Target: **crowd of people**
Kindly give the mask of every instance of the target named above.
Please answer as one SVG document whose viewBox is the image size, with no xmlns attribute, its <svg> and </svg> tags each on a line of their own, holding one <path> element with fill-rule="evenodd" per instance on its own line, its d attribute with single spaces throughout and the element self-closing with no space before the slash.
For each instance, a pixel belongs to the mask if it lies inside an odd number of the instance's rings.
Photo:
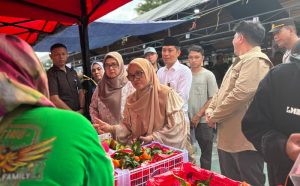
<svg viewBox="0 0 300 186">
<path fill-rule="evenodd" d="M 156 49 L 152 47 L 145 48 L 143 58 L 135 58 L 125 65 L 121 54 L 115 51 L 107 53 L 102 62 L 95 62 L 91 64 L 92 79 L 88 77 L 89 83 L 83 86 L 74 70 L 66 66 L 68 55 L 67 47 L 60 43 L 54 44 L 50 49 L 53 66 L 46 73 L 29 45 L 14 36 L 0 35 L 0 153 L 0 171 L 8 177 L 2 176 L 1 180 L 8 184 L 19 183 L 23 185 L 53 184 L 66 185 L 113 185 L 113 171 L 112 164 L 99 144 L 97 134 L 109 133 L 122 144 L 130 144 L 135 138 L 147 143 L 154 141 L 177 148 L 188 150 L 189 160 L 195 164 L 195 152 L 192 145 L 197 142 L 201 150 L 200 167 L 211 170 L 214 130 L 217 130 L 217 147 L 221 174 L 232 179 L 246 182 L 256 186 L 264 185 L 266 180 L 263 170 L 265 161 L 267 164 L 269 185 L 293 185 L 287 176 L 300 151 L 300 126 L 300 100 L 298 95 L 300 70 L 300 43 L 293 20 L 287 17 L 274 23 L 270 32 L 278 46 L 287 50 L 282 59 L 284 64 L 273 67 L 272 61 L 261 50 L 260 44 L 264 41 L 266 30 L 259 21 L 242 21 L 235 26 L 235 32 L 232 42 L 236 58 L 229 68 L 219 56 L 214 73 L 204 67 L 205 51 L 201 46 L 193 45 L 188 48 L 188 61 L 190 66 L 183 65 L 178 59 L 181 53 L 180 41 L 173 37 L 164 38 L 161 55 L 165 66 L 160 66 Z M 10 179 L 9 174 L 17 174 L 16 179 Z M 88 109 L 84 109 L 88 98 L 90 103 Z M 12 131 L 19 135 L 11 135 Z M 86 90 L 91 90 L 89 95 Z"/>
</svg>

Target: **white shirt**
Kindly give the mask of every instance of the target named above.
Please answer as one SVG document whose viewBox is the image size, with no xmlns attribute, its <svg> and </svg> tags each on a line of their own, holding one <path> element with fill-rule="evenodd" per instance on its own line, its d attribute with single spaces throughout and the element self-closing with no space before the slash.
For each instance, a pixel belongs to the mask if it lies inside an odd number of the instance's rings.
<svg viewBox="0 0 300 186">
<path fill-rule="evenodd" d="M 181 97 L 184 101 L 184 104 L 183 109 L 186 113 L 188 110 L 188 105 L 189 93 L 191 88 L 192 78 L 192 73 L 190 69 L 186 66 L 182 64 L 180 64 L 178 60 L 172 65 L 172 67 L 171 68 L 163 67 L 158 70 L 157 75 L 160 82 L 160 83 L 168 86 L 175 90 Z"/>
<path fill-rule="evenodd" d="M 290 62 L 289 58 L 291 54 L 291 50 L 286 50 L 285 54 L 283 56 L 282 62 L 285 63 L 289 63 Z"/>
</svg>

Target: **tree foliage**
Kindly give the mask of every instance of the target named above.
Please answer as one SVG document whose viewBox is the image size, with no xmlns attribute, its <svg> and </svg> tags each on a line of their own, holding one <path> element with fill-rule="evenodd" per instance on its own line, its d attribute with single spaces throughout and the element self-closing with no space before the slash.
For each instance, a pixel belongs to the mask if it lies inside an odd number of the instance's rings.
<svg viewBox="0 0 300 186">
<path fill-rule="evenodd" d="M 157 7 L 170 1 L 172 0 L 145 0 L 144 2 L 139 4 L 137 8 L 135 8 L 136 12 L 140 15 L 153 9 Z"/>
</svg>

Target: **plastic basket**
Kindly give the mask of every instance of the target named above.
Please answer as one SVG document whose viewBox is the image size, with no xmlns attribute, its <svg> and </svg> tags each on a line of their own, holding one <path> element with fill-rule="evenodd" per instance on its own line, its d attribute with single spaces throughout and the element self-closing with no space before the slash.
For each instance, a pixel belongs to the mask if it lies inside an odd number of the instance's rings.
<svg viewBox="0 0 300 186">
<path fill-rule="evenodd" d="M 117 175 L 116 177 L 115 175 L 115 186 L 144 186 L 149 179 L 154 176 L 168 171 L 176 167 L 180 167 L 183 163 L 188 161 L 188 154 L 187 150 L 182 150 L 171 147 L 161 144 L 157 142 L 152 143 L 144 146 L 149 146 L 153 144 L 158 144 L 173 150 L 179 152 L 179 153 L 169 158 L 150 164 L 146 165 L 146 166 L 131 170 L 124 170 L 116 169 Z"/>
</svg>

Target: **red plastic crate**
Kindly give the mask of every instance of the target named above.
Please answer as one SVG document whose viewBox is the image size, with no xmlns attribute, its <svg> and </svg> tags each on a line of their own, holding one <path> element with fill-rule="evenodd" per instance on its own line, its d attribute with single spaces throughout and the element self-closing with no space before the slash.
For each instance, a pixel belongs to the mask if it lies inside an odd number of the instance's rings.
<svg viewBox="0 0 300 186">
<path fill-rule="evenodd" d="M 146 146 L 154 145 L 152 144 L 158 144 L 173 150 L 179 152 L 179 153 L 169 158 L 150 164 L 146 165 L 146 166 L 131 170 L 124 170 L 116 169 L 115 171 L 117 172 L 117 176 L 115 176 L 115 186 L 142 186 L 146 185 L 146 182 L 152 177 L 168 171 L 176 167 L 180 167 L 183 163 L 188 161 L 188 154 L 187 150 L 182 150 L 178 149 L 154 142 Z"/>
<path fill-rule="evenodd" d="M 191 183 L 196 180 L 206 180 L 210 178 L 211 176 L 211 179 L 210 186 L 236 186 L 249 185 L 245 183 L 242 184 L 241 182 L 230 179 L 222 175 L 213 172 L 208 170 L 202 169 L 188 162 L 189 163 L 183 163 L 181 167 L 174 168 L 173 170 L 164 173 L 153 177 L 148 180 L 147 182 L 147 186 L 166 186 L 164 185 L 173 186 L 179 186 L 181 185 L 179 180 L 173 175 L 175 175 Z"/>
</svg>

